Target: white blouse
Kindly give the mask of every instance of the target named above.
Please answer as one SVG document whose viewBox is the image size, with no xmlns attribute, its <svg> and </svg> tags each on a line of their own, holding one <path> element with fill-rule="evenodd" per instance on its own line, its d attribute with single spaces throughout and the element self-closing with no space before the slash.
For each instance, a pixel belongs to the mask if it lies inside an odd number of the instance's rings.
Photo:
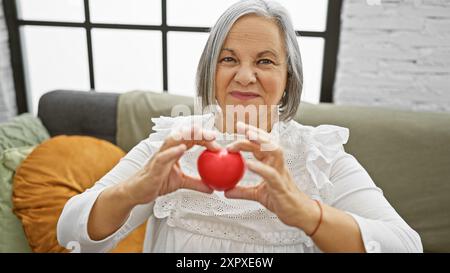
<svg viewBox="0 0 450 273">
<path fill-rule="evenodd" d="M 82 252 L 105 252 L 110 250 L 133 230 L 148 220 L 145 240 L 143 248 L 144 252 L 321 252 L 311 239 L 300 229 L 286 225 L 279 220 L 277 216 L 255 201 L 230 199 L 224 197 L 223 192 L 208 194 L 190 190 L 181 189 L 167 195 L 159 197 L 153 202 L 135 207 L 125 223 L 115 233 L 100 241 L 90 240 L 87 230 L 87 222 L 91 209 L 99 194 L 108 187 L 123 182 L 143 167 L 157 150 L 170 132 L 191 125 L 193 121 L 202 123 L 203 128 L 218 132 L 217 142 L 223 146 L 231 142 L 229 134 L 219 132 L 214 125 L 214 116 L 210 114 L 180 117 L 162 117 L 153 119 L 155 132 L 137 145 L 111 170 L 92 187 L 83 193 L 73 197 L 67 202 L 58 222 L 57 235 L 59 243 L 63 246 L 77 242 Z M 288 122 L 279 122 L 275 124 L 270 134 L 279 140 L 279 144 L 283 147 L 286 163 L 298 187 L 310 197 L 346 212 L 355 219 L 361 231 L 364 244 L 367 252 L 423 252 L 420 237 L 397 213 L 385 198 L 381 189 L 376 186 L 367 172 L 352 155 L 345 152 L 343 145 L 348 142 L 349 129 L 333 125 L 305 126 L 292 120 Z M 198 176 L 196 159 L 205 148 L 201 146 L 194 146 L 181 157 L 180 166 L 186 174 Z M 258 183 L 262 178 L 247 169 L 239 185 L 252 185 Z M 248 152 L 242 152 L 244 159 L 253 159 L 253 155 Z"/>
</svg>

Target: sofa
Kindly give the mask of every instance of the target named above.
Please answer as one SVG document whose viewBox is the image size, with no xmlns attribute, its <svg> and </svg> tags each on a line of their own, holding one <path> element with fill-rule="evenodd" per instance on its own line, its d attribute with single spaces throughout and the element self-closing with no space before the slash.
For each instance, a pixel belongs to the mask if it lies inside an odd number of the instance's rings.
<svg viewBox="0 0 450 273">
<path fill-rule="evenodd" d="M 349 128 L 350 136 L 348 143 L 344 145 L 346 151 L 355 156 L 368 172 L 374 181 L 401 216 L 420 234 L 425 252 L 450 252 L 450 113 L 416 112 L 378 107 L 339 105 L 329 103 L 311 104 L 302 102 L 295 118 L 300 124 L 315 126 L 322 124 L 331 124 Z M 119 147 L 126 152 L 152 132 L 151 118 L 171 114 L 171 110 L 174 105 L 185 104 L 193 111 L 193 100 L 188 97 L 148 91 L 132 91 L 124 93 L 90 92 L 70 90 L 54 90 L 43 95 L 39 102 L 37 117 L 41 120 L 51 137 L 62 135 L 74 135 L 89 136 L 107 141 Z"/>
</svg>

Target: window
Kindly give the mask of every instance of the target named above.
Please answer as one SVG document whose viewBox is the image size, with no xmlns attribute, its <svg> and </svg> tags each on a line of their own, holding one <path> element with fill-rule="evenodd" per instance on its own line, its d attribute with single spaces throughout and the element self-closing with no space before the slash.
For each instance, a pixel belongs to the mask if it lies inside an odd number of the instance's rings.
<svg viewBox="0 0 450 273">
<path fill-rule="evenodd" d="M 19 112 L 31 111 L 36 112 L 39 98 L 46 92 L 56 89 L 70 89 L 92 91 L 124 92 L 139 89 L 193 96 L 195 92 L 195 76 L 197 63 L 208 36 L 208 31 L 222 12 L 236 0 L 37 0 L 5 0 L 4 3 L 10 34 Z M 297 33 L 303 60 L 304 76 L 304 86 L 301 100 L 313 103 L 324 102 L 331 102 L 339 34 L 339 21 L 342 0 L 277 0 L 289 10 Z"/>
</svg>

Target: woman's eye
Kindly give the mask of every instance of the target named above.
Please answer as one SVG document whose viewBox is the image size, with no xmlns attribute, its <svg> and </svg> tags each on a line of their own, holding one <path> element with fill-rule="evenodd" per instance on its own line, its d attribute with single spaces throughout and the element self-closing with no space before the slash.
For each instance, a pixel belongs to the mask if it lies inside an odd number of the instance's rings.
<svg viewBox="0 0 450 273">
<path fill-rule="evenodd" d="M 236 61 L 233 59 L 235 58 L 230 57 L 225 57 L 221 59 L 221 62 L 225 62 L 228 63 Z"/>
<path fill-rule="evenodd" d="M 258 60 L 258 64 L 266 64 L 264 65 L 269 64 L 274 64 L 274 62 L 269 59 L 260 59 L 262 60 Z"/>
</svg>

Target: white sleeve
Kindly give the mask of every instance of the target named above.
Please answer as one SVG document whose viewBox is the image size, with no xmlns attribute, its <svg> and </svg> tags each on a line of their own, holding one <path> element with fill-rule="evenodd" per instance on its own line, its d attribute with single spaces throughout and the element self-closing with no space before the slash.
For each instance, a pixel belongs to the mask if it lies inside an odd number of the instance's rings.
<svg viewBox="0 0 450 273">
<path fill-rule="evenodd" d="M 152 149 L 147 138 L 135 146 L 127 155 L 120 159 L 119 163 L 96 183 L 93 187 L 80 194 L 73 197 L 66 203 L 58 222 L 57 227 L 57 238 L 60 245 L 65 247 L 69 245 L 79 244 L 80 252 L 105 252 L 112 249 L 125 237 L 132 231 L 147 220 L 152 214 L 154 202 L 144 205 L 140 205 L 135 207 L 126 221 L 115 233 L 100 241 L 95 241 L 90 239 L 87 230 L 87 223 L 92 207 L 100 193 L 108 187 L 115 185 L 127 179 L 137 172 L 152 156 Z"/>
<path fill-rule="evenodd" d="M 382 190 L 376 186 L 367 172 L 353 156 L 344 152 L 335 162 L 330 174 L 330 179 L 334 185 L 334 197 L 332 206 L 348 213 L 355 219 L 360 229 L 366 252 L 423 252 L 423 249 L 420 237 L 399 215 L 386 199 L 383 194 Z"/>
</svg>

